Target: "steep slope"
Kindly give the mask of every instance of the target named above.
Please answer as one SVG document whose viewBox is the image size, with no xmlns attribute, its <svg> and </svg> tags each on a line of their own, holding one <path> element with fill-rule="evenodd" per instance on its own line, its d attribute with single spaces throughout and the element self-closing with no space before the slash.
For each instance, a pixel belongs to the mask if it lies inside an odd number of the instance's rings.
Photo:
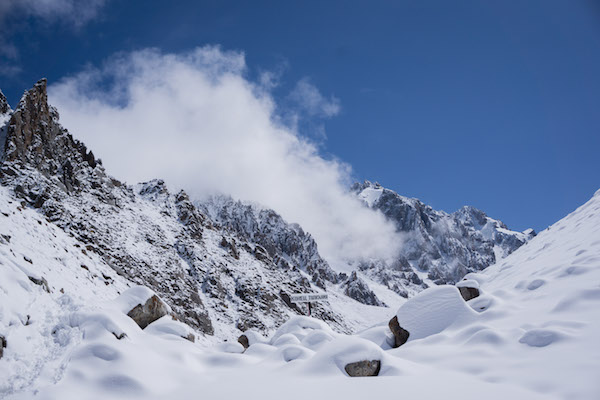
<svg viewBox="0 0 600 400">
<path fill-rule="evenodd" d="M 391 267 L 379 262 L 361 266 L 371 277 L 380 276 L 392 285 L 399 279 L 390 276 L 390 271 L 399 268 L 405 271 L 417 271 L 420 278 L 425 278 L 437 284 L 454 283 L 470 272 L 480 271 L 516 250 L 534 236 L 535 232 L 528 230 L 522 233 L 509 230 L 502 222 L 488 217 L 483 211 L 467 206 L 451 214 L 435 210 L 418 200 L 404 197 L 375 183 L 367 182 L 353 185 L 352 190 L 367 206 L 380 211 L 396 225 L 397 230 L 403 234 L 404 241 L 398 263 L 399 267 Z M 419 279 L 413 278 L 413 283 L 419 284 Z M 401 282 L 398 287 L 408 286 Z"/>
<path fill-rule="evenodd" d="M 47 104 L 46 81 L 42 80 L 25 94 L 5 126 L 5 140 L 0 175 L 0 182 L 29 207 L 37 210 L 45 219 L 76 239 L 82 254 L 95 254 L 128 282 L 148 286 L 164 298 L 179 319 L 203 333 L 225 337 L 235 335 L 234 331 L 254 327 L 268 334 L 290 316 L 304 313 L 306 309 L 289 302 L 287 294 L 333 290 L 331 302 L 344 296 L 343 289 L 337 287 L 338 277 L 319 256 L 315 242 L 298 227 L 289 225 L 272 211 L 265 211 L 267 219 L 277 221 L 269 234 L 282 240 L 270 241 L 258 231 L 236 229 L 212 220 L 195 206 L 185 192 L 170 193 L 164 182 L 157 180 L 131 187 L 107 175 L 102 164 L 85 145 L 72 137 L 58 122 L 58 111 Z M 326 320 L 342 332 L 352 330 L 352 323 L 347 323 L 344 316 L 319 303 L 312 310 L 313 316 Z"/>
</svg>

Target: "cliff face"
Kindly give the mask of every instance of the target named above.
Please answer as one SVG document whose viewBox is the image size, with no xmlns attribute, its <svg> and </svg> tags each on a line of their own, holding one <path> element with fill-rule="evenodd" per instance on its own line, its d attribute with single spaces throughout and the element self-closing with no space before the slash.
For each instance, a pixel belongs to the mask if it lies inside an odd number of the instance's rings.
<svg viewBox="0 0 600 400">
<path fill-rule="evenodd" d="M 518 232 L 509 230 L 504 223 L 489 217 L 482 211 L 472 207 L 464 207 L 451 214 L 436 210 L 416 199 L 407 198 L 387 189 L 376 183 L 366 181 L 362 184 L 356 184 L 351 188 L 362 201 L 369 207 L 380 211 L 396 225 L 397 231 L 403 235 L 404 242 L 397 261 L 392 265 L 376 262 L 361 266 L 371 276 L 378 277 L 391 287 L 397 287 L 402 290 L 403 283 L 398 281 L 398 274 L 402 274 L 404 282 L 407 278 L 420 285 L 420 279 L 409 272 L 417 272 L 422 278 L 426 277 L 437 284 L 455 283 L 468 273 L 482 270 L 516 250 L 536 234 L 532 230 Z"/>
<path fill-rule="evenodd" d="M 14 112 L 6 108 L 2 142 L 3 153 L 0 168 L 0 183 L 11 190 L 26 206 L 38 210 L 47 220 L 75 238 L 82 253 L 95 254 L 130 283 L 148 286 L 159 294 L 171 307 L 178 319 L 204 333 L 221 335 L 232 330 L 255 328 L 267 334 L 293 315 L 303 313 L 303 308 L 289 302 L 288 294 L 342 289 L 337 288 L 338 277 L 320 256 L 312 238 L 297 225 L 289 225 L 273 210 L 253 209 L 231 201 L 196 206 L 183 190 L 172 194 L 163 181 L 157 180 L 130 186 L 107 175 L 101 162 L 79 141 L 60 125 L 58 111 L 47 103 L 46 80 L 41 80 L 24 95 Z M 321 304 L 315 304 L 311 315 L 328 321 L 341 332 L 350 330 L 343 317 Z"/>
</svg>

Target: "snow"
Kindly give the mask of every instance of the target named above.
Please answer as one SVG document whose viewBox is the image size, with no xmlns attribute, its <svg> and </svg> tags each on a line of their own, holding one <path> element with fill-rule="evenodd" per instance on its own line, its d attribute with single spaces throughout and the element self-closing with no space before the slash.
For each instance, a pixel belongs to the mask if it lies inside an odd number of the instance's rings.
<svg viewBox="0 0 600 400">
<path fill-rule="evenodd" d="M 462 279 L 464 280 L 458 282 L 455 286 L 461 288 L 459 287 L 477 288 L 478 290 L 479 286 L 479 282 L 477 280 L 473 279 Z"/>
<path fill-rule="evenodd" d="M 363 190 L 359 193 L 358 198 L 364 202 L 371 208 L 375 203 L 381 196 L 383 192 L 383 187 L 380 186 L 378 187 L 369 186 Z"/>
<path fill-rule="evenodd" d="M 476 317 L 476 313 L 471 309 L 463 299 L 456 287 L 447 285 L 443 285 L 427 289 L 409 300 L 399 308 L 397 315 L 400 325 L 410 333 L 409 341 L 424 338 L 439 333 L 453 325 L 464 325 L 470 322 Z"/>
<path fill-rule="evenodd" d="M 93 253 L 83 253 L 76 245 L 76 240 L 17 202 L 0 187 L 0 245 L 0 332 L 9 342 L 0 363 L 0 396 L 9 399 L 75 399 L 256 398 L 267 399 L 380 398 L 398 395 L 415 398 L 508 399 L 600 399 L 600 347 L 597 340 L 600 334 L 600 191 L 582 207 L 544 231 L 503 260 L 480 273 L 470 273 L 460 285 L 479 285 L 482 295 L 465 303 L 455 286 L 432 287 L 391 309 L 363 306 L 333 291 L 328 305 L 339 311 L 347 310 L 352 326 L 370 327 L 352 335 L 337 333 L 323 321 L 301 316 L 292 317 L 267 338 L 255 332 L 246 332 L 251 346 L 244 351 L 232 329 L 221 328 L 220 341 L 199 335 L 195 343 L 182 338 L 191 332 L 188 327 L 166 315 L 143 330 L 125 314 L 126 308 L 147 298 L 152 292 L 142 287 L 129 288 L 129 284 Z M 364 360 L 381 360 L 380 377 L 349 378 L 344 370 L 345 364 Z M 390 348 L 388 321 L 396 312 L 400 325 L 410 332 L 409 342 L 396 349 Z M 29 276 L 46 279 L 51 293 L 29 280 Z"/>
<path fill-rule="evenodd" d="M 130 312 L 134 308 L 138 305 L 144 305 L 146 301 L 156 294 L 150 289 L 144 286 L 136 286 L 128 289 L 119 296 L 115 301 L 115 306 L 122 312 L 126 314 Z"/>
</svg>

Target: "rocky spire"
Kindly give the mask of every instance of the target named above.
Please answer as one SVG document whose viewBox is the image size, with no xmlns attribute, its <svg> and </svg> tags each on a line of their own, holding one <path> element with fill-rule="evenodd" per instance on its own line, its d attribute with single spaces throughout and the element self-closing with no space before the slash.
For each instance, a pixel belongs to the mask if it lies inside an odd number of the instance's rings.
<svg viewBox="0 0 600 400">
<path fill-rule="evenodd" d="M 46 176 L 56 175 L 69 192 L 80 183 L 77 177 L 86 175 L 78 172 L 89 172 L 89 168 L 94 169 L 97 163 L 93 154 L 89 152 L 84 144 L 74 139 L 59 123 L 59 115 L 56 109 L 48 104 L 47 95 L 47 79 L 41 79 L 29 90 L 25 92 L 10 119 L 6 128 L 6 137 L 4 145 L 4 168 L 9 164 L 18 164 L 36 169 Z"/>
</svg>

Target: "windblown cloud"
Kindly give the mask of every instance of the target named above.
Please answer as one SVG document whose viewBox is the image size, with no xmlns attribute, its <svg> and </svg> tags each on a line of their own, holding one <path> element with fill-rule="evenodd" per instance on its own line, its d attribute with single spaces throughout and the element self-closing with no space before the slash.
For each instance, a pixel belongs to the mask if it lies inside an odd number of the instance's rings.
<svg viewBox="0 0 600 400">
<path fill-rule="evenodd" d="M 246 68 L 244 55 L 237 52 L 225 52 L 216 47 L 205 47 L 181 54 L 163 54 L 156 50 L 145 50 L 114 57 L 102 68 L 89 69 L 74 76 L 68 77 L 50 87 L 50 101 L 61 111 L 61 122 L 100 156 L 109 172 L 131 183 L 160 177 L 176 188 L 182 187 L 197 199 L 212 193 L 225 193 L 240 199 L 254 201 L 276 210 L 289 222 L 298 222 L 317 239 L 321 254 L 334 263 L 366 257 L 389 257 L 396 251 L 399 241 L 391 224 L 387 223 L 382 215 L 363 207 L 346 189 L 350 181 L 350 166 L 335 160 L 326 160 L 320 156 L 316 147 L 293 129 L 282 125 L 276 114 L 276 106 L 268 90 L 258 82 L 252 82 L 245 77 Z"/>
<path fill-rule="evenodd" d="M 70 23 L 76 26 L 80 26 L 95 18 L 99 11 L 107 0 L 2 0 L 0 3 L 0 21 L 10 14 L 19 15 L 31 16 L 54 22 L 58 20 Z"/>
<path fill-rule="evenodd" d="M 310 82 L 308 78 L 304 78 L 297 83 L 293 91 L 291 92 L 290 97 L 293 101 L 297 103 L 301 110 L 308 114 L 310 116 L 333 117 L 339 113 L 341 109 L 339 99 L 333 96 L 328 99 L 323 96 L 318 89 Z"/>
</svg>

